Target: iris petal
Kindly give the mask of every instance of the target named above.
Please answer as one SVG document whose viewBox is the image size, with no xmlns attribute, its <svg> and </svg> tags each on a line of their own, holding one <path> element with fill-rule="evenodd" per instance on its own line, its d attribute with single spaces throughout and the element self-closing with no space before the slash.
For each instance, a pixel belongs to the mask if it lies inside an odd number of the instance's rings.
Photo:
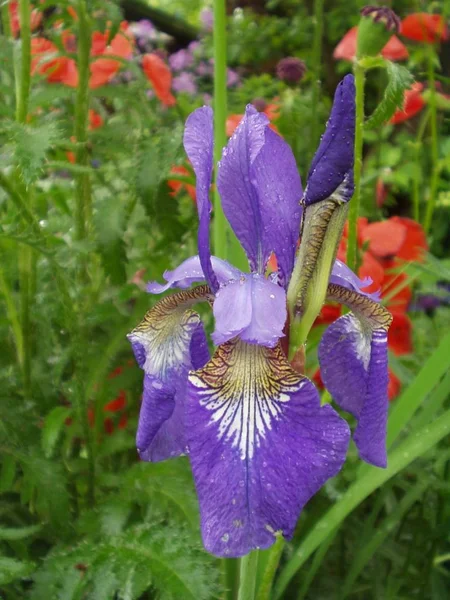
<svg viewBox="0 0 450 600">
<path fill-rule="evenodd" d="M 210 240 L 209 235 L 210 213 L 212 208 L 209 195 L 212 178 L 213 160 L 213 112 L 210 107 L 204 106 L 191 113 L 186 122 L 183 142 L 187 154 L 196 175 L 196 193 L 199 218 L 198 239 L 198 249 L 202 268 L 208 284 L 215 292 L 219 286 L 211 262 Z"/>
<path fill-rule="evenodd" d="M 216 345 L 227 342 L 237 335 L 244 341 L 271 347 L 275 346 L 280 338 L 284 336 L 283 331 L 287 316 L 286 303 L 286 295 L 283 288 L 258 274 L 246 275 L 242 274 L 240 279 L 222 287 L 216 295 L 214 304 L 215 330 L 211 337 Z"/>
<path fill-rule="evenodd" d="M 266 116 L 257 112 L 255 108 L 249 105 L 243 119 L 223 151 L 222 159 L 219 164 L 218 185 L 224 212 L 236 235 L 247 253 L 252 271 L 263 273 L 267 262 L 273 251 L 277 256 L 283 286 L 288 282 L 292 269 L 299 232 L 300 216 L 300 202 L 302 195 L 301 183 L 293 154 L 286 142 L 269 128 L 269 122 Z"/>
<path fill-rule="evenodd" d="M 184 401 L 188 372 L 192 369 L 198 369 L 208 361 L 209 355 L 205 333 L 200 318 L 190 307 L 193 303 L 213 298 L 208 286 L 202 286 L 188 292 L 182 292 L 164 298 L 149 311 L 142 322 L 128 336 L 139 365 L 144 371 L 144 389 L 137 434 L 137 447 L 142 460 L 157 461 L 182 454 L 186 451 L 184 416 Z"/>
<path fill-rule="evenodd" d="M 319 397 L 312 383 L 292 369 L 279 347 L 271 349 L 235 341 L 219 347 L 211 361 L 202 369 L 190 374 L 187 395 L 187 426 L 190 457 L 199 498 L 203 541 L 207 550 L 219 556 L 241 556 L 256 548 L 268 548 L 275 540 L 274 533 L 280 530 L 287 539 L 292 536 L 299 514 L 305 504 L 327 480 L 339 471 L 344 461 L 349 439 L 348 426 L 329 405 L 321 407 Z"/>
<path fill-rule="evenodd" d="M 375 466 L 386 467 L 386 430 L 388 403 L 388 371 L 387 332 L 392 318 L 386 309 L 366 295 L 335 284 L 330 284 L 328 299 L 340 302 L 352 308 L 355 314 L 350 313 L 340 318 L 328 327 L 319 345 L 318 353 L 322 380 L 336 402 L 345 410 L 354 415 L 358 422 L 354 435 L 354 439 L 362 459 Z"/>
<path fill-rule="evenodd" d="M 373 283 L 371 277 L 367 277 L 361 280 L 345 263 L 336 258 L 332 271 L 330 282 L 342 286 L 346 288 L 363 294 L 375 301 L 379 303 L 381 295 L 380 290 L 372 293 L 369 293 L 362 291 Z"/>
<path fill-rule="evenodd" d="M 352 195 L 354 186 L 353 179 L 355 121 L 355 90 L 354 79 L 352 75 L 347 75 L 339 84 L 336 90 L 332 109 L 325 133 L 322 138 L 318 149 L 313 159 L 308 176 L 305 198 L 306 205 L 321 201 L 334 195 L 343 201 L 349 201 Z"/>
</svg>

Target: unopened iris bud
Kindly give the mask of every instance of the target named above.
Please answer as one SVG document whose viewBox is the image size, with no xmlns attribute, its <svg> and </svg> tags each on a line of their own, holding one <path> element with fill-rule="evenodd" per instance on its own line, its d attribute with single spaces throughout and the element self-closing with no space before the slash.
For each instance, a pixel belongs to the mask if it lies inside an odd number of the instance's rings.
<svg viewBox="0 0 450 600">
<path fill-rule="evenodd" d="M 310 329 L 320 311 L 326 297 L 328 282 L 335 259 L 348 211 L 348 203 L 353 193 L 354 138 L 355 132 L 355 91 L 353 75 L 347 75 L 337 88 L 329 121 L 324 135 L 312 162 L 303 199 L 304 209 L 300 249 L 296 261 L 287 296 L 290 313 L 291 323 L 298 322 L 294 329 L 297 339 L 293 341 L 292 347 L 298 347 L 305 342 Z"/>
<path fill-rule="evenodd" d="M 393 34 L 398 33 L 400 28 L 400 18 L 388 7 L 365 6 L 361 11 L 361 19 L 358 27 L 357 50 L 357 57 L 360 58 L 364 56 L 375 56 L 380 53 Z"/>
<path fill-rule="evenodd" d="M 288 83 L 299 83 L 303 78 L 306 72 L 306 66 L 304 62 L 300 59 L 296 57 L 287 57 L 280 60 L 277 65 L 276 72 L 277 76 L 279 79 Z"/>
</svg>

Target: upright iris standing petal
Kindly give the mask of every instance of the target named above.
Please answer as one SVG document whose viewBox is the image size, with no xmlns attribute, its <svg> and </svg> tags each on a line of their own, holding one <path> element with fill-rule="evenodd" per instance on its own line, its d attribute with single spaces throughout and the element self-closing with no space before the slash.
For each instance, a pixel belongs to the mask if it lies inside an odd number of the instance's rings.
<svg viewBox="0 0 450 600">
<path fill-rule="evenodd" d="M 193 112 L 187 119 L 185 129 L 183 142 L 187 154 L 196 175 L 196 187 L 197 205 L 199 217 L 198 240 L 198 250 L 201 264 L 207 283 L 215 292 L 219 285 L 211 263 L 210 239 L 209 234 L 210 213 L 212 209 L 209 193 L 212 179 L 213 159 L 213 110 L 209 107 L 205 106 Z"/>
<path fill-rule="evenodd" d="M 208 361 L 209 355 L 205 333 L 200 318 L 190 307 L 196 302 L 212 299 L 212 294 L 208 287 L 202 286 L 189 291 L 176 294 L 162 299 L 147 313 L 143 320 L 128 336 L 139 365 L 144 371 L 144 388 L 137 435 L 137 447 L 142 460 L 157 461 L 176 456 L 186 452 L 184 402 L 188 372 L 192 369 L 198 369 Z"/>
<path fill-rule="evenodd" d="M 268 260 L 273 251 L 277 256 L 280 273 L 280 283 L 286 286 L 292 271 L 300 224 L 302 188 L 294 156 L 289 146 L 283 139 L 270 129 L 268 118 L 249 104 L 244 117 L 223 152 L 218 171 L 218 186 L 225 215 L 247 254 L 252 272 L 263 274 Z"/>
<path fill-rule="evenodd" d="M 348 305 L 354 311 L 341 317 L 328 328 L 321 340 L 318 352 L 322 380 L 336 402 L 345 410 L 354 415 L 358 422 L 354 435 L 354 439 L 362 459 L 376 466 L 385 467 L 387 463 L 386 452 L 386 430 L 388 403 L 388 377 L 387 332 L 392 320 L 390 313 L 369 295 L 355 290 L 356 281 L 350 282 L 347 277 L 341 281 L 342 285 L 331 283 L 328 288 L 328 300 Z M 335 274 L 332 281 L 339 281 L 339 275 Z"/>
<path fill-rule="evenodd" d="M 345 459 L 349 438 L 348 426 L 329 405 L 321 407 L 319 397 L 312 383 L 292 369 L 279 346 L 272 349 L 235 340 L 221 346 L 205 367 L 189 374 L 186 423 L 190 458 L 199 499 L 203 541 L 206 549 L 215 555 L 233 557 L 244 555 L 256 548 L 266 548 L 274 543 L 276 531 L 281 531 L 286 538 L 292 537 L 299 514 L 305 504 L 329 478 L 338 473 Z"/>
</svg>

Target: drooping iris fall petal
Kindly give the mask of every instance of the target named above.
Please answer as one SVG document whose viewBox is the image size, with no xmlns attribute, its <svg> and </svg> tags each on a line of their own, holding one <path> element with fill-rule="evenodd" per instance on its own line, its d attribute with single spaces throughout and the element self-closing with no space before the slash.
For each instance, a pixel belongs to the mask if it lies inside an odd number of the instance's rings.
<svg viewBox="0 0 450 600">
<path fill-rule="evenodd" d="M 199 499 L 203 542 L 207 550 L 218 556 L 237 557 L 257 548 L 266 548 L 274 543 L 276 531 L 281 531 L 286 538 L 292 537 L 298 515 L 306 503 L 328 479 L 339 471 L 344 461 L 349 438 L 348 426 L 329 405 L 321 407 L 319 397 L 312 383 L 292 369 L 278 345 L 275 349 L 233 341 L 221 346 L 203 369 L 190 373 L 187 400 L 187 432 L 191 463 Z"/>
<path fill-rule="evenodd" d="M 404 101 L 402 110 L 397 110 L 391 118 L 389 122 L 392 124 L 397 124 L 410 119 L 420 112 L 425 107 L 426 103 L 422 96 L 423 86 L 420 82 L 417 82 L 412 85 L 410 89 L 404 92 Z"/>
<path fill-rule="evenodd" d="M 442 15 L 425 13 L 422 12 L 409 15 L 402 20 L 400 31 L 401 35 L 409 39 L 421 42 L 430 43 L 447 40 L 449 35 L 447 23 Z"/>
<path fill-rule="evenodd" d="M 357 37 L 358 28 L 355 26 L 348 31 L 336 47 L 332 56 L 337 60 L 341 59 L 351 61 L 356 57 Z M 409 54 L 405 45 L 399 40 L 397 36 L 393 35 L 381 51 L 382 56 L 387 59 L 395 61 L 408 59 Z"/>
<path fill-rule="evenodd" d="M 151 84 L 158 99 L 166 106 L 173 106 L 176 102 L 175 98 L 170 91 L 172 83 L 172 75 L 170 70 L 166 63 L 156 54 L 152 53 L 150 54 L 145 54 L 142 59 L 142 67 L 147 78 Z"/>
</svg>

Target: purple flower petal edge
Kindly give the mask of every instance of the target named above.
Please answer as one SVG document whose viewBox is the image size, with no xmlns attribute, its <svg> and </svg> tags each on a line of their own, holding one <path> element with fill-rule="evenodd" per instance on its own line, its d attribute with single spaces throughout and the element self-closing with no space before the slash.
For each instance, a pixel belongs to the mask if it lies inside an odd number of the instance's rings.
<svg viewBox="0 0 450 600">
<path fill-rule="evenodd" d="M 219 285 L 211 263 L 210 239 L 209 235 L 210 215 L 212 207 L 209 197 L 209 193 L 212 179 L 213 159 L 213 112 L 210 107 L 204 106 L 191 113 L 186 121 L 183 141 L 186 152 L 196 175 L 196 193 L 199 218 L 198 239 L 198 249 L 202 268 L 207 282 L 213 291 L 217 290 Z"/>
<path fill-rule="evenodd" d="M 336 90 L 333 104 L 327 127 L 310 167 L 305 194 L 305 201 L 306 205 L 321 201 L 336 193 L 342 201 L 349 201 L 354 190 L 353 176 L 355 124 L 355 88 L 353 75 L 347 75 L 338 85 Z"/>
<path fill-rule="evenodd" d="M 387 332 L 382 329 L 371 331 L 354 315 L 349 313 L 336 321 L 328 327 L 319 345 L 318 353 L 322 380 L 333 398 L 342 409 L 354 415 L 358 422 L 354 435 L 354 439 L 362 459 L 375 466 L 386 467 L 386 431 L 388 404 Z"/>
<path fill-rule="evenodd" d="M 344 263 L 338 259 L 336 259 L 330 279 L 330 283 L 333 283 L 362 294 L 376 302 L 379 302 L 381 298 L 381 290 L 372 293 L 364 292 L 363 288 L 367 287 L 372 283 L 372 279 L 368 277 L 361 279 Z"/>
<path fill-rule="evenodd" d="M 187 259 L 172 271 L 165 271 L 164 276 L 167 284 L 160 284 L 156 282 L 149 282 L 147 285 L 147 291 L 154 294 L 162 293 L 171 288 L 179 288 L 184 289 L 188 288 L 194 283 L 205 282 L 205 276 L 201 265 L 199 256 L 194 256 Z M 234 267 L 226 261 L 213 256 L 210 260 L 219 284 L 224 284 L 231 280 L 239 279 L 242 274 L 240 270 Z"/>
</svg>

